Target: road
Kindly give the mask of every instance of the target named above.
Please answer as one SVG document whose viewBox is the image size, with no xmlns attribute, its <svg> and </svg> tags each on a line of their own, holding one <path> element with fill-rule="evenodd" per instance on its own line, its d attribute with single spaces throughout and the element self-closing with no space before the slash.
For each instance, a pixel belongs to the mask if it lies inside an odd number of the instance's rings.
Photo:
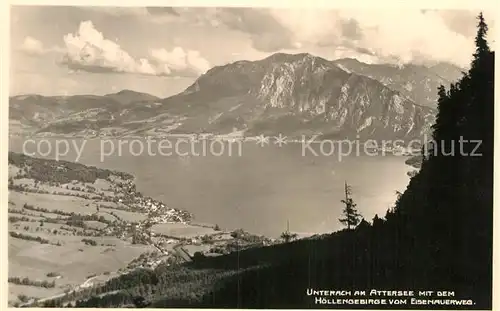
<svg viewBox="0 0 500 311">
<path fill-rule="evenodd" d="M 88 283 L 97 277 L 97 276 L 98 275 L 94 276 L 90 278 L 89 278 L 83 283 L 77 286 L 74 290 L 78 290 L 82 288 L 87 288 L 93 285 Z"/>
<path fill-rule="evenodd" d="M 182 246 L 184 246 L 181 244 L 176 244 L 173 249 L 178 255 L 181 258 L 186 262 L 191 262 L 192 260 L 192 259 L 187 252 Z"/>
<path fill-rule="evenodd" d="M 81 284 L 74 287 L 73 290 L 67 293 L 62 293 L 55 295 L 39 299 L 40 300 L 34 301 L 20 305 L 20 307 L 29 307 L 35 304 L 43 303 L 44 302 L 55 299 L 63 297 L 71 293 L 75 293 L 88 287 L 89 287 L 89 282 L 99 276 L 94 276 L 90 278 L 89 278 L 84 282 Z"/>
</svg>

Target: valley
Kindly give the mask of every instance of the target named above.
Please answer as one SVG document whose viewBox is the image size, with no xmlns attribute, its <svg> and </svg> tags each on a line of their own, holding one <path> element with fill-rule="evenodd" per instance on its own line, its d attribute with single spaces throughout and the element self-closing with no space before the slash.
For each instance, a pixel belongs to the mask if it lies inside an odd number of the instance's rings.
<svg viewBox="0 0 500 311">
<path fill-rule="evenodd" d="M 8 204 L 9 236 L 9 306 L 35 306 L 51 300 L 77 296 L 83 291 L 98 287 L 111 279 L 142 269 L 153 269 L 160 265 L 169 266 L 191 261 L 194 256 L 215 256 L 232 251 L 235 247 L 242 248 L 273 244 L 274 240 L 240 231 L 234 232 L 221 229 L 217 226 L 193 222 L 191 213 L 167 207 L 163 203 L 144 196 L 136 191 L 132 175 L 100 169 L 69 162 L 37 159 L 14 153 L 9 153 L 9 200 Z"/>
</svg>

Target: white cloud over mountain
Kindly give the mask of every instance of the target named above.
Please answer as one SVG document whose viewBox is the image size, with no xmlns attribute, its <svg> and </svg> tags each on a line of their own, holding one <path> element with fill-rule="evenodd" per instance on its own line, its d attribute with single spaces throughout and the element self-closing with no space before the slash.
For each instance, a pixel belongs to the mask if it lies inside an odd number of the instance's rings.
<svg viewBox="0 0 500 311">
<path fill-rule="evenodd" d="M 185 50 L 181 47 L 176 47 L 171 51 L 164 49 L 151 49 L 147 57 L 134 57 L 115 42 L 105 38 L 102 32 L 96 29 L 91 20 L 80 23 L 79 27 L 76 33 L 69 33 L 63 37 L 64 47 L 58 50 L 63 54 L 61 63 L 72 70 L 92 72 L 105 72 L 126 73 L 157 76 L 196 76 L 204 72 L 209 69 L 210 65 L 208 61 L 202 57 L 198 51 L 189 50 Z M 43 44 L 34 38 L 28 37 L 23 44 L 24 50 L 34 53 L 42 54 L 43 48 Z"/>
<path fill-rule="evenodd" d="M 211 67 L 208 61 L 202 57 L 198 51 L 189 50 L 187 51 L 180 47 L 175 47 L 172 51 L 168 51 L 164 48 L 160 49 L 152 49 L 150 52 L 152 58 L 157 65 L 158 66 L 162 66 L 166 70 L 182 72 L 189 71 L 193 71 L 197 73 L 204 73 Z"/>
<path fill-rule="evenodd" d="M 282 49 L 287 50 L 310 47 L 328 47 L 332 50 L 350 48 L 355 55 L 369 54 L 378 56 L 381 61 L 405 62 L 434 61 L 448 61 L 464 67 L 468 64 L 474 48 L 473 36 L 475 32 L 475 18 L 478 13 L 464 10 L 457 12 L 409 9 L 405 10 L 366 10 L 354 9 L 322 10 L 316 8 L 286 9 L 275 8 L 271 9 L 218 8 L 201 12 L 197 9 L 177 11 L 181 14 L 196 16 L 204 14 L 206 20 L 216 20 L 221 24 L 236 31 L 246 33 L 255 49 L 267 52 L 274 52 Z M 490 27 L 490 37 L 494 37 L 493 12 L 484 12 Z"/>
<path fill-rule="evenodd" d="M 30 54 L 39 55 L 44 53 L 45 51 L 42 42 L 30 36 L 26 36 L 20 48 L 20 50 L 26 53 Z"/>
<path fill-rule="evenodd" d="M 474 48 L 473 37 L 475 33 L 475 18 L 478 12 L 463 10 L 458 11 L 402 9 L 394 10 L 327 9 L 309 8 L 293 9 L 271 8 L 183 8 L 157 7 L 155 8 L 96 8 L 91 10 L 107 14 L 113 18 L 125 16 L 152 23 L 179 23 L 189 25 L 197 25 L 213 29 L 222 27 L 240 33 L 249 40 L 256 51 L 270 53 L 284 50 L 292 52 L 322 48 L 331 49 L 331 56 L 348 53 L 352 57 L 390 62 L 448 61 L 464 67 L 468 64 Z M 116 43 L 107 39 L 89 20 L 81 23 L 76 33 L 64 36 L 66 54 L 65 63 L 74 69 L 93 71 L 107 71 L 133 73 L 148 75 L 173 75 L 192 76 L 204 72 L 210 64 L 199 52 L 177 47 L 167 50 L 163 48 L 150 48 L 142 58 L 132 56 Z M 28 36 L 23 45 L 23 51 L 32 54 L 40 54 L 45 52 L 42 43 Z M 485 12 L 492 37 L 495 31 L 491 12 Z"/>
</svg>

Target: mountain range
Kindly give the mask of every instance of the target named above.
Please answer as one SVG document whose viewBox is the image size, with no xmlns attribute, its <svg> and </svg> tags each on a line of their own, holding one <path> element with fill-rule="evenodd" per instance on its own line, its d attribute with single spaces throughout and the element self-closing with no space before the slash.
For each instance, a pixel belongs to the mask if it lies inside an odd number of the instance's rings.
<svg viewBox="0 0 500 311">
<path fill-rule="evenodd" d="M 9 97 L 9 130 L 11 135 L 125 136 L 129 135 L 154 136 L 176 133 L 202 133 L 225 134 L 238 131 L 246 136 L 283 134 L 292 137 L 315 134 L 338 138 L 357 137 L 364 139 L 413 139 L 429 132 L 435 114 L 437 87 L 442 84 L 447 86 L 460 77 L 462 70 L 452 64 L 440 63 L 433 66 L 414 65 L 366 64 L 354 59 L 342 59 L 331 61 L 305 53 L 299 54 L 278 53 L 257 61 L 239 61 L 210 69 L 181 93 L 165 98 L 159 98 L 148 94 L 127 90 L 102 96 L 90 95 L 60 96 L 24 95 Z"/>
</svg>

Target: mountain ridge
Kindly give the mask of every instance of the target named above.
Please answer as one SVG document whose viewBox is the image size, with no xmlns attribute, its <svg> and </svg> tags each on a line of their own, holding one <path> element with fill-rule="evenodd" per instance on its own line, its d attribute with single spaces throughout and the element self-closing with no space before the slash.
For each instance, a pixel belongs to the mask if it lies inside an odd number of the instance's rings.
<svg viewBox="0 0 500 311">
<path fill-rule="evenodd" d="M 346 70 L 370 77 L 399 92 L 420 105 L 436 108 L 437 96 L 437 88 L 441 85 L 448 87 L 450 84 L 456 82 L 462 75 L 463 69 L 450 63 L 440 62 L 429 66 L 413 64 L 396 65 L 384 64 L 369 64 L 363 63 L 356 59 L 348 58 L 334 60 L 333 62 Z"/>
<path fill-rule="evenodd" d="M 33 133 L 46 135 L 59 134 L 79 136 L 92 135 L 106 136 L 127 135 L 165 135 L 171 133 L 204 133 L 225 134 L 239 130 L 249 136 L 263 134 L 282 133 L 292 136 L 315 133 L 346 137 L 360 134 L 366 138 L 412 138 L 419 137 L 428 132 L 433 119 L 434 110 L 427 103 L 411 100 L 410 96 L 383 84 L 379 79 L 383 74 L 375 75 L 362 74 L 347 68 L 345 60 L 330 61 L 307 53 L 291 54 L 277 53 L 256 61 L 238 61 L 210 69 L 182 92 L 166 98 L 161 98 L 145 93 L 129 90 L 125 90 L 101 96 L 85 95 L 44 97 L 40 95 L 19 95 L 10 98 L 10 110 L 9 119 L 13 125 L 19 123 Z"/>
</svg>

